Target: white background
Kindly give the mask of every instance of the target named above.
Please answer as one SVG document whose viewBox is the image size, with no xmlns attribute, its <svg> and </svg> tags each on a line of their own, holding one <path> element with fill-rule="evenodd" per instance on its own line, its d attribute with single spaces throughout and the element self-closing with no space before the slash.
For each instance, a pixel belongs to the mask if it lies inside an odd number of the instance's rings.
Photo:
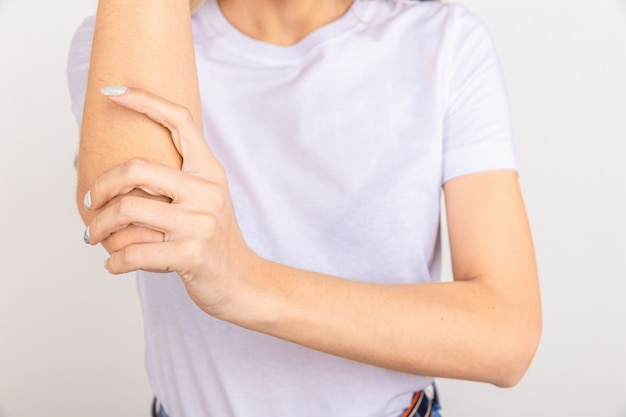
<svg viewBox="0 0 626 417">
<path fill-rule="evenodd" d="M 626 417 L 626 219 L 626 165 L 626 0 L 462 0 L 485 20 L 496 39 L 510 93 L 516 139 L 522 162 L 522 182 L 534 232 L 542 282 L 545 332 L 535 361 L 522 383 L 509 391 L 467 382 L 439 381 L 447 417 L 589 416 Z M 77 129 L 70 112 L 65 77 L 66 54 L 72 34 L 83 18 L 95 10 L 95 0 L 48 1 L 38 0 L 0 0 L 0 325 L 0 417 L 148 416 L 151 394 L 144 373 L 141 317 L 132 276 L 110 277 L 102 268 L 105 252 L 82 244 L 83 227 L 75 211 L 73 158 L 77 144 Z"/>
</svg>

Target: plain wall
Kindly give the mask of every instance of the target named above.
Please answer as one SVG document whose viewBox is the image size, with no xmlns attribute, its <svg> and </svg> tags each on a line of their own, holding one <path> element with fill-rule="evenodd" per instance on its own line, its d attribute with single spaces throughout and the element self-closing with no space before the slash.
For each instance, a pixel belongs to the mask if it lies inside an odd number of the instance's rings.
<svg viewBox="0 0 626 417">
<path fill-rule="evenodd" d="M 483 384 L 443 380 L 439 383 L 447 417 L 597 416 L 626 417 L 626 244 L 626 185 L 626 2 L 622 0 L 554 0 L 550 1 L 464 0 L 489 25 L 498 46 L 511 100 L 515 134 L 521 160 L 522 182 L 535 239 L 542 284 L 544 312 L 544 335 L 535 360 L 522 384 L 505 391 Z M 142 325 L 133 276 L 111 277 L 103 270 L 104 250 L 86 247 L 82 241 L 83 226 L 75 212 L 73 160 L 77 144 L 77 129 L 71 113 L 65 78 L 66 55 L 71 36 L 84 17 L 95 11 L 96 0 L 47 1 L 0 0 L 0 197 L 0 417 L 61 416 L 65 417 L 148 416 L 151 393 L 144 373 Z"/>
</svg>

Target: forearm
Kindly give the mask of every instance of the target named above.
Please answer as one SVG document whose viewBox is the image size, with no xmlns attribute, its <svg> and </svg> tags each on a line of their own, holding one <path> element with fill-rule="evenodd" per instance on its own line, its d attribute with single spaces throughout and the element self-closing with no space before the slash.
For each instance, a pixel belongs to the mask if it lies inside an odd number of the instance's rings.
<svg viewBox="0 0 626 417">
<path fill-rule="evenodd" d="M 189 108 L 196 122 L 201 123 L 199 96 L 191 30 L 189 0 L 99 0 L 82 125 L 78 162 L 77 202 L 82 219 L 88 224 L 97 213 L 83 210 L 83 195 L 93 187 L 95 179 L 104 172 L 134 157 L 142 157 L 165 165 L 180 167 L 181 159 L 173 145 L 166 129 L 141 115 L 116 106 L 100 93 L 100 89 L 107 85 L 118 84 L 149 89 L 158 93 Z"/>
<path fill-rule="evenodd" d="M 402 285 L 387 285 L 363 283 L 299 270 L 261 261 L 254 279 L 254 291 L 246 297 L 255 314 L 243 314 L 233 321 L 239 325 L 335 355 L 383 367 L 416 374 L 484 381 L 503 386 L 511 386 L 523 375 L 534 353 L 538 337 L 538 319 L 535 309 L 522 305 L 532 294 L 518 293 L 507 293 L 490 286 L 487 279 L 478 279 L 448 283 L 433 283 Z"/>
</svg>

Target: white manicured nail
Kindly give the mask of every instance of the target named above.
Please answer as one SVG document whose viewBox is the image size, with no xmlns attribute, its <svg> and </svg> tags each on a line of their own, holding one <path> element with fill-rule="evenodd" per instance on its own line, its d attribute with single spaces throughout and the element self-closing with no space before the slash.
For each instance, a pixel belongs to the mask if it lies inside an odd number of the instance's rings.
<svg viewBox="0 0 626 417">
<path fill-rule="evenodd" d="M 83 239 L 84 237 L 84 241 L 86 244 L 90 244 L 90 226 L 89 226 L 85 229 Z"/>
<path fill-rule="evenodd" d="M 83 202 L 84 206 L 84 209 L 88 211 L 92 209 L 91 191 L 90 190 L 85 194 Z"/>
<path fill-rule="evenodd" d="M 105 270 L 109 271 L 108 270 L 108 262 L 109 258 L 106 258 L 104 261 L 104 266 Z"/>
<path fill-rule="evenodd" d="M 125 94 L 128 92 L 128 88 L 124 86 L 118 85 L 112 85 L 110 86 L 106 86 L 101 89 L 101 93 L 105 95 L 105 96 L 112 97 L 120 96 Z"/>
</svg>

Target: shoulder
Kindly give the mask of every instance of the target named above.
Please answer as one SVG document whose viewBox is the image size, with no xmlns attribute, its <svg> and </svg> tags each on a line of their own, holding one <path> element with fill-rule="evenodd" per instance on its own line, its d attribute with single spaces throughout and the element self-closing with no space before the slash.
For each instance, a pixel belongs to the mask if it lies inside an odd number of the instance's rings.
<svg viewBox="0 0 626 417">
<path fill-rule="evenodd" d="M 481 17 L 469 9 L 461 5 L 453 3 L 450 3 L 450 27 L 449 29 L 452 37 L 461 42 L 483 41 L 491 38 L 489 30 L 486 24 Z"/>
<path fill-rule="evenodd" d="M 426 37 L 430 40 L 440 40 L 446 43 L 465 43 L 480 42 L 489 37 L 489 32 L 483 20 L 471 10 L 460 4 L 449 2 L 408 0 L 355 0 L 360 3 L 367 4 L 367 17 L 363 19 L 365 26 L 376 27 L 385 27 L 391 30 L 407 30 L 414 33 L 419 38 Z"/>
<path fill-rule="evenodd" d="M 408 0 L 354 0 L 359 4 L 367 4 L 373 18 L 377 20 L 383 20 L 387 17 L 395 17 L 407 15 L 413 18 L 418 18 L 424 21 L 432 20 L 437 22 L 458 20 L 461 24 L 482 24 L 481 19 L 473 12 L 468 8 L 460 4 L 452 2 Z"/>
</svg>

